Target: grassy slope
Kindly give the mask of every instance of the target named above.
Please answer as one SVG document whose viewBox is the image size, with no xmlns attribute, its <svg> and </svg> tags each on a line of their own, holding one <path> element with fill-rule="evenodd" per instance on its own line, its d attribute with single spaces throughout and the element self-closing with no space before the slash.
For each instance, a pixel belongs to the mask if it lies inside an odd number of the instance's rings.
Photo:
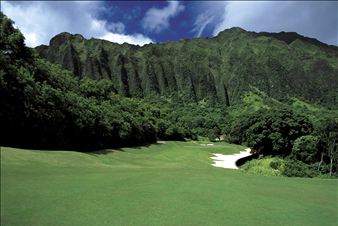
<svg viewBox="0 0 338 226">
<path fill-rule="evenodd" d="M 273 177 L 245 174 L 239 171 L 212 167 L 210 157 L 212 153 L 230 154 L 244 149 L 244 147 L 217 143 L 218 146 L 203 146 L 190 142 L 167 142 L 166 144 L 140 148 L 128 148 L 120 150 L 114 150 L 105 155 L 70 152 L 23 150 L 2 147 L 1 154 L 1 225 L 337 225 L 337 180 L 287 178 Z"/>
</svg>

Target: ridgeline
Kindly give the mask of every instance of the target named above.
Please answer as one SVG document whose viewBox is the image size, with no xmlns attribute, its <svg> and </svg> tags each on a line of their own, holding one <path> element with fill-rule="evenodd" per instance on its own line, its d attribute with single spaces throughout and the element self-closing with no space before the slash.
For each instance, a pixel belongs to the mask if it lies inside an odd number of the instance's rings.
<svg viewBox="0 0 338 226">
<path fill-rule="evenodd" d="M 179 40 L 178 42 L 167 42 L 163 44 L 148 44 L 142 47 L 124 43 L 122 45 L 103 40 L 93 39 L 87 40 L 78 34 L 62 33 L 51 39 L 49 47 L 44 45 L 36 47 L 38 54 L 43 58 L 52 63 L 61 65 L 61 68 L 71 70 L 76 77 L 88 77 L 95 80 L 108 79 L 112 81 L 115 92 L 125 97 L 137 97 L 142 98 L 152 95 L 157 94 L 178 103 L 198 103 L 202 101 L 230 106 L 235 105 L 241 102 L 244 94 L 254 87 L 269 97 L 282 102 L 292 102 L 293 97 L 309 103 L 323 106 L 330 109 L 338 109 L 338 46 L 327 45 L 314 39 L 305 37 L 293 32 L 270 33 L 264 32 L 258 33 L 246 31 L 240 28 L 232 28 L 219 33 L 218 37 L 210 38 L 199 38 Z"/>
</svg>

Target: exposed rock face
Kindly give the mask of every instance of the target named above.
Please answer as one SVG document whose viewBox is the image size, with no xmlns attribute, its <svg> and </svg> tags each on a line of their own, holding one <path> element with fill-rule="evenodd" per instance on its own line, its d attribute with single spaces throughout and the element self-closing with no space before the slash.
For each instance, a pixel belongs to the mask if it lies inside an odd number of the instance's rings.
<svg viewBox="0 0 338 226">
<path fill-rule="evenodd" d="M 40 46 L 35 48 L 41 57 L 53 63 L 60 64 L 62 68 L 72 70 L 75 76 L 83 77 L 87 76 L 94 79 L 108 79 L 112 80 L 119 94 L 130 97 L 143 97 L 156 93 L 162 96 L 179 99 L 185 102 L 197 102 L 203 100 L 220 102 L 228 106 L 238 101 L 251 84 L 271 97 L 281 101 L 292 96 L 314 103 L 320 103 L 324 105 L 338 105 L 338 47 L 330 46 L 313 39 L 307 38 L 294 33 L 262 33 L 247 32 L 240 28 L 232 28 L 222 32 L 216 37 L 209 39 L 201 38 L 181 40 L 177 42 L 168 42 L 164 44 L 149 44 L 142 47 L 126 44 L 121 45 L 102 40 L 94 39 L 87 40 L 78 34 L 61 33 L 52 39 L 49 46 Z"/>
</svg>

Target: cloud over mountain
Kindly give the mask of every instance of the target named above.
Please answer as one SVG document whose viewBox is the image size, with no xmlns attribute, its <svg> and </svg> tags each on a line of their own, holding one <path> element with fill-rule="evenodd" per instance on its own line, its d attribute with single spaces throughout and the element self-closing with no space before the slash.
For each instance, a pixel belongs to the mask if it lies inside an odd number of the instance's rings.
<svg viewBox="0 0 338 226">
<path fill-rule="evenodd" d="M 26 38 L 26 44 L 31 47 L 43 44 L 48 44 L 50 39 L 61 32 L 78 33 L 89 39 L 93 37 L 100 38 L 119 43 L 126 41 L 131 44 L 143 45 L 152 42 L 177 41 L 181 39 L 203 36 L 210 38 L 217 35 L 220 31 L 233 27 L 240 27 L 249 31 L 264 32 L 296 32 L 302 35 L 314 38 L 331 45 L 338 45 L 338 3 L 334 1 L 259 1 L 255 2 L 251 1 L 147 1 L 138 2 L 124 1 L 59 1 L 1 1 L 1 11 L 14 21 Z"/>
<path fill-rule="evenodd" d="M 125 34 L 125 25 L 118 21 L 114 23 L 103 19 L 97 19 L 98 15 L 108 10 L 102 2 L 82 2 L 78 1 L 70 2 L 56 2 L 52 1 L 42 2 L 6 2 L 2 2 L 2 10 L 8 17 L 14 20 L 16 25 L 24 35 L 26 39 L 26 45 L 32 47 L 43 44 L 48 44 L 50 39 L 57 34 L 62 32 L 77 33 L 81 34 L 86 38 L 92 38 L 92 37 L 104 39 L 114 42 L 120 43 L 127 42 L 131 44 L 136 44 L 143 45 L 153 41 L 149 38 L 137 33 L 133 34 Z"/>
</svg>

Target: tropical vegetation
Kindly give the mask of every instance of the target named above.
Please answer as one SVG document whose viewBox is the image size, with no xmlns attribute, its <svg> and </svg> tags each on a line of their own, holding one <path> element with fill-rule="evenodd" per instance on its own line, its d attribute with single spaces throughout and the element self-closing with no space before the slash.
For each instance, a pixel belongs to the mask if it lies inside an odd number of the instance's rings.
<svg viewBox="0 0 338 226">
<path fill-rule="evenodd" d="M 63 33 L 53 38 L 48 46 L 42 46 L 32 49 L 25 46 L 24 37 L 18 29 L 13 27 L 14 22 L 1 13 L 0 123 L 2 127 L 1 146 L 38 149 L 55 149 L 89 151 L 107 148 L 117 148 L 153 143 L 159 140 L 195 140 L 199 137 L 208 137 L 210 141 L 221 140 L 230 143 L 247 145 L 261 158 L 278 157 L 294 164 L 316 165 L 316 176 L 324 174 L 337 177 L 338 117 L 337 102 L 338 48 L 294 33 L 259 33 L 247 32 L 239 28 L 230 29 L 211 39 L 204 38 L 183 40 L 176 43 L 150 44 L 142 47 L 125 44 L 121 45 L 97 39 L 86 40 L 82 36 Z"/>
</svg>

